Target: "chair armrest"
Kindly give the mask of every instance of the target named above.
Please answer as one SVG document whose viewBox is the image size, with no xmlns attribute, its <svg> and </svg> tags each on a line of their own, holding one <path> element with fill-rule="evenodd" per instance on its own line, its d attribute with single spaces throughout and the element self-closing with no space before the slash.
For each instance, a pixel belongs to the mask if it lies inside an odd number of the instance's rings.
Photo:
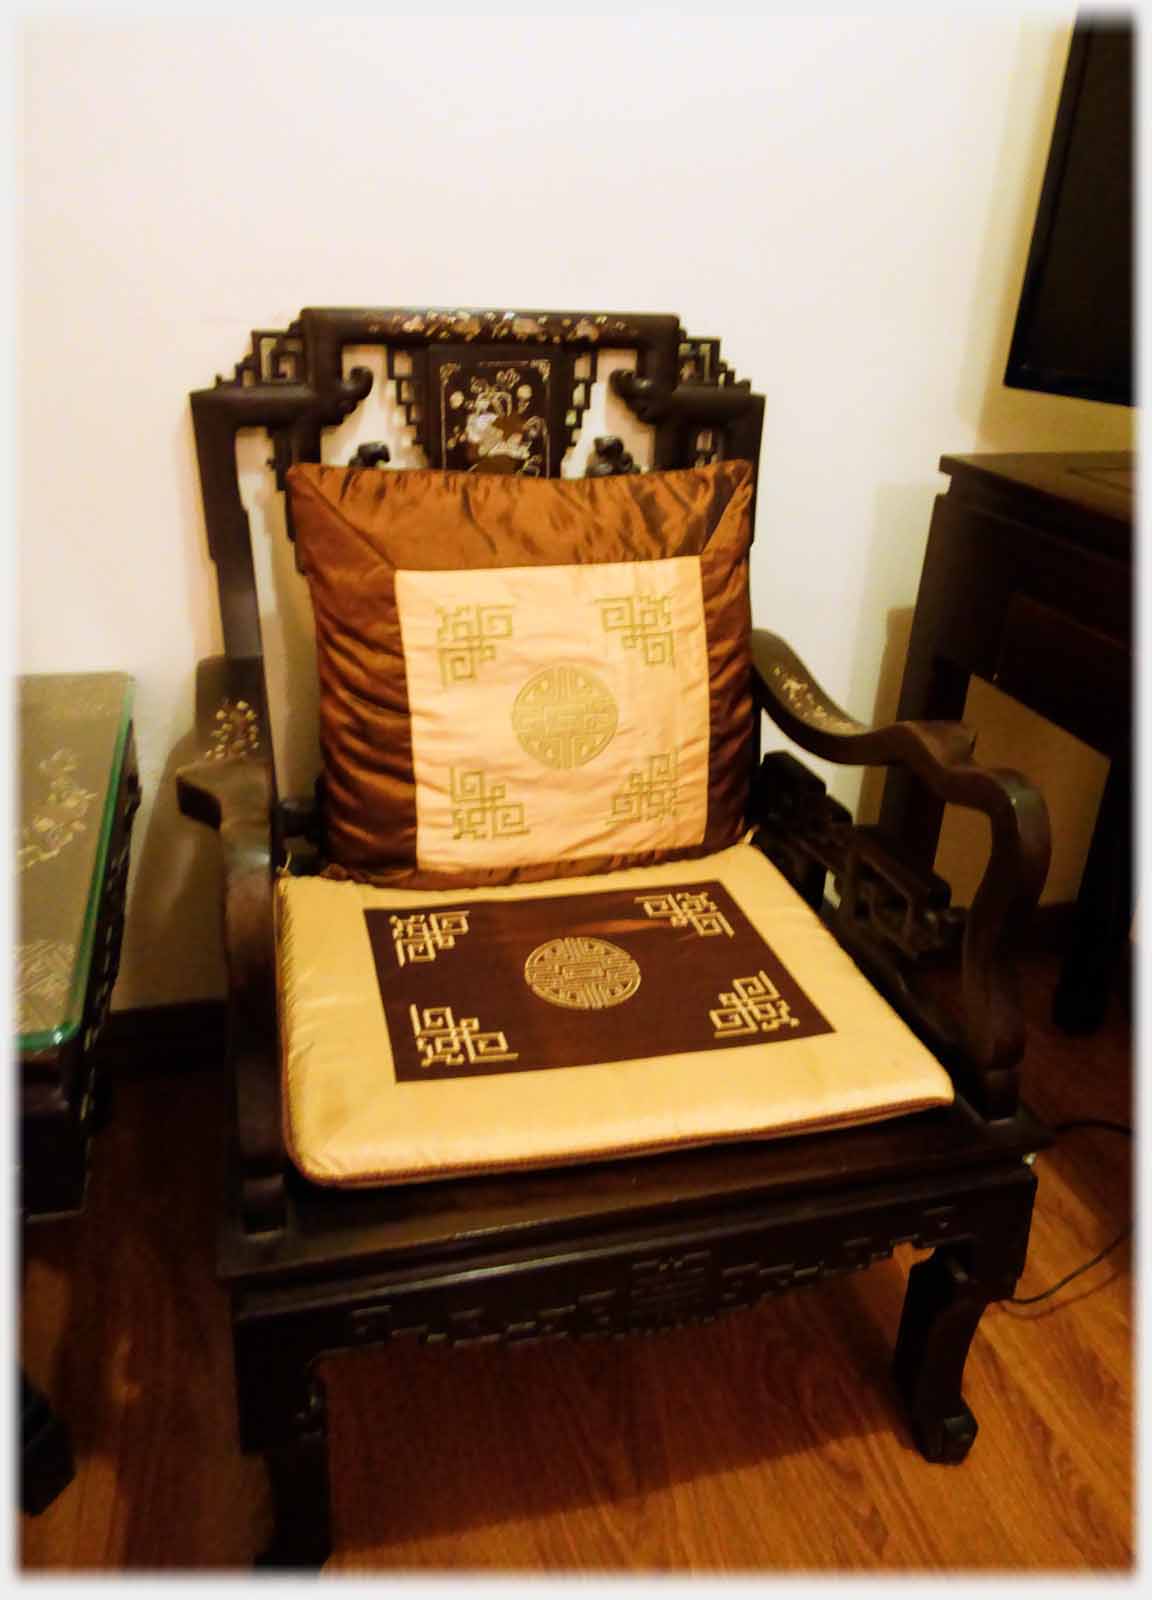
<svg viewBox="0 0 1152 1600">
<path fill-rule="evenodd" d="M 968 757 L 974 748 L 975 735 L 960 722 L 902 721 L 875 727 L 855 720 L 835 704 L 784 640 L 764 630 L 752 630 L 751 639 L 755 694 L 761 707 L 794 742 L 812 754 L 835 763 L 854 765 L 922 765 L 926 772 Z"/>
<path fill-rule="evenodd" d="M 203 756 L 176 771 L 178 802 L 183 813 L 214 828 L 220 836 L 224 872 L 223 935 L 229 987 L 229 1054 L 234 1076 L 237 1151 L 240 1167 L 241 1207 L 245 1229 L 252 1232 L 280 1229 L 285 1220 L 284 1175 L 286 1161 L 282 1130 L 276 1002 L 273 903 L 274 865 L 278 855 L 272 827 L 275 785 L 263 715 L 264 699 L 260 661 L 215 657 L 200 663 L 197 674 L 197 734 Z"/>
<path fill-rule="evenodd" d="M 980 1106 L 988 1115 L 1009 1115 L 1017 1102 L 1016 1066 L 1024 1049 L 1025 1027 L 1017 996 L 1012 954 L 1035 909 L 1051 860 L 1048 812 L 1042 794 L 1022 775 L 1009 769 L 983 767 L 970 759 L 975 735 L 958 723 L 903 721 L 875 728 L 858 722 L 835 705 L 784 641 L 771 634 L 755 630 L 751 640 L 758 701 L 790 738 L 814 755 L 839 764 L 904 765 L 941 800 L 985 814 L 991 829 L 991 848 L 987 866 L 964 924 L 962 951 L 962 1066 L 976 1073 Z M 853 829 L 863 838 L 874 838 L 875 829 Z"/>
</svg>

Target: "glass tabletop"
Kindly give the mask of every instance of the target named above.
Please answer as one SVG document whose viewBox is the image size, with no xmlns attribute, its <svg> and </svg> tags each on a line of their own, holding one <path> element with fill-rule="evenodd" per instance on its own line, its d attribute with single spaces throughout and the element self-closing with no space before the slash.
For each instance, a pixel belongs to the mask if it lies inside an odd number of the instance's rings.
<svg viewBox="0 0 1152 1600">
<path fill-rule="evenodd" d="M 131 723 L 134 680 L 122 673 L 28 675 L 17 679 L 17 749 L 20 773 L 18 835 L 15 845 L 15 891 L 18 933 L 14 1005 L 18 1050 L 24 1055 L 55 1048 L 72 1038 L 81 1026 L 119 780 Z"/>
</svg>

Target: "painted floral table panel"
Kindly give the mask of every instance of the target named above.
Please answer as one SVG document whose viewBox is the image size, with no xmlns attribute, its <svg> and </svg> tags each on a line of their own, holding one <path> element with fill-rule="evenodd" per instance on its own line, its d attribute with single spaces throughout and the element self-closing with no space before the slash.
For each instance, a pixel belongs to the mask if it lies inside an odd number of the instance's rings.
<svg viewBox="0 0 1152 1600">
<path fill-rule="evenodd" d="M 15 855 L 18 926 L 15 1021 L 23 1050 L 51 1046 L 79 1025 L 99 894 L 120 769 L 131 717 L 132 679 L 121 673 L 29 675 L 18 679 L 18 743 L 20 774 L 20 802 Z"/>
</svg>

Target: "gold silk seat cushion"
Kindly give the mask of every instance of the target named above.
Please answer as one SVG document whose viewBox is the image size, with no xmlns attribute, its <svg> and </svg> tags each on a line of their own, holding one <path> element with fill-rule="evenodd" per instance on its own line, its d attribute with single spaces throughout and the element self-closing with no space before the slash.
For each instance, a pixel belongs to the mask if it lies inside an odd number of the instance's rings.
<svg viewBox="0 0 1152 1600">
<path fill-rule="evenodd" d="M 521 1167 L 543 1167 L 739 1139 L 771 1137 L 878 1120 L 948 1104 L 954 1095 L 947 1073 L 855 968 L 811 910 L 759 851 L 746 842 L 703 858 L 599 875 L 468 891 L 409 891 L 320 878 L 281 878 L 278 889 L 279 977 L 286 1139 L 294 1164 L 313 1182 L 342 1186 L 408 1182 Z"/>
<path fill-rule="evenodd" d="M 407 887 L 482 886 L 597 872 L 707 854 L 740 838 L 755 746 L 748 640 L 751 467 L 732 460 L 703 468 L 601 479 L 534 479 L 462 473 L 296 466 L 287 474 L 295 535 L 315 614 L 330 874 Z"/>
</svg>

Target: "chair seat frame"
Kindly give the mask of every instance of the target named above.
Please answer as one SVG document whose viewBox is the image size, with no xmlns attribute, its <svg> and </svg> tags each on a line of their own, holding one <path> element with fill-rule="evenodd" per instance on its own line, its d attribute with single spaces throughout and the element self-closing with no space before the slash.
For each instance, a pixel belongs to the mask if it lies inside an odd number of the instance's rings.
<svg viewBox="0 0 1152 1600">
<path fill-rule="evenodd" d="M 972 762 L 973 735 L 959 723 L 863 725 L 838 708 L 781 638 L 754 631 L 751 660 L 758 705 L 794 744 L 827 762 L 905 767 L 938 798 L 986 815 L 993 844 L 970 911 L 951 909 L 947 885 L 898 841 L 858 825 L 790 753 L 768 754 L 749 778 L 754 840 L 825 920 L 862 970 L 947 1068 L 958 1091 L 954 1106 L 885 1123 L 558 1169 L 366 1190 L 319 1189 L 296 1173 L 284 1149 L 275 995 L 274 880 L 294 838 L 322 845 L 322 818 L 309 803 L 279 801 L 271 749 L 251 542 L 235 465 L 237 429 L 266 427 L 279 480 L 294 460 L 320 460 L 323 430 L 340 422 L 369 392 L 371 374 L 343 368 L 345 346 L 383 343 L 399 399 L 433 468 L 447 459 L 430 402 L 444 361 L 544 361 L 560 389 L 550 394 L 549 471 L 578 431 L 601 349 L 632 348 L 636 368 L 611 375 L 612 390 L 653 433 L 653 467 L 687 467 L 715 458 L 758 459 L 764 401 L 721 360 L 718 341 L 687 338 L 675 317 L 581 312 L 306 309 L 285 333 L 257 332 L 232 378 L 191 395 L 206 522 L 218 577 L 226 654 L 201 664 L 196 693 L 201 757 L 178 773 L 180 809 L 218 831 L 224 862 L 223 912 L 235 1112 L 219 1274 L 231 1294 L 240 1447 L 267 1455 L 276 1517 L 268 1564 L 317 1566 L 332 1544 L 321 1355 L 395 1340 L 454 1345 L 613 1336 L 701 1322 L 791 1288 L 867 1267 L 905 1243 L 933 1253 L 911 1269 L 892 1372 L 916 1444 L 931 1461 L 960 1462 L 977 1432 L 961 1391 L 964 1362 L 985 1306 L 1012 1293 L 1024 1266 L 1035 1187 L 1031 1158 L 1050 1138 L 1018 1098 L 1025 1037 L 1011 958 L 1046 878 L 1050 841 L 1043 798 L 1020 774 Z M 598 441 L 590 473 L 635 470 L 620 441 Z M 936 972 L 952 958 L 961 966 L 954 1014 L 941 1005 Z"/>
</svg>

